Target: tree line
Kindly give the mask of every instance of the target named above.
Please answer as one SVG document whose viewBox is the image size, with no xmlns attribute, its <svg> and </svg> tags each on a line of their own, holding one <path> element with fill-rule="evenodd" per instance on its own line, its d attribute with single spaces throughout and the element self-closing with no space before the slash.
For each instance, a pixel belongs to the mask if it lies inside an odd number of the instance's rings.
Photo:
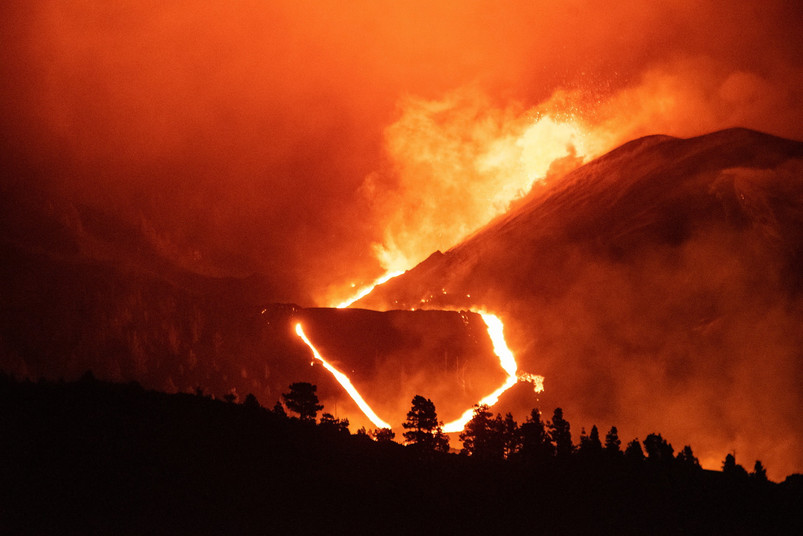
<svg viewBox="0 0 803 536">
<path fill-rule="evenodd" d="M 761 470 L 753 477 L 737 466 L 733 453 L 726 458 L 724 472 L 701 470 L 690 448 L 677 452 L 658 434 L 626 444 L 615 430 L 574 433 L 563 411 L 557 410 L 548 419 L 536 409 L 521 423 L 479 405 L 461 434 L 445 434 L 433 401 L 416 395 L 397 437 L 391 429 L 349 431 L 349 422 L 326 413 L 313 384 L 293 383 L 274 406 L 263 407 L 253 394 L 241 398 L 231 391 L 218 400 L 199 389 L 193 394 L 150 391 L 135 383 L 120 384 L 97 381 L 90 373 L 77 382 L 19 381 L 0 375 L 0 501 L 0 523 L 5 533 L 204 534 L 262 534 L 266 532 L 324 534 L 395 533 L 519 534 L 537 530 L 550 534 L 802 534 L 803 475 L 790 475 L 783 483 L 759 482 Z"/>
<path fill-rule="evenodd" d="M 582 428 L 577 444 L 573 440 L 570 422 L 564 417 L 562 408 L 555 408 L 551 420 L 543 420 L 541 410 L 533 408 L 526 420 L 519 425 L 510 413 L 494 415 L 488 405 L 476 405 L 472 416 L 458 436 L 462 446 L 459 453 L 477 460 L 490 461 L 512 460 L 530 464 L 558 464 L 573 460 L 591 463 L 624 463 L 637 464 L 645 462 L 654 466 L 692 471 L 703 470 L 690 445 L 686 445 L 676 453 L 672 445 L 659 433 L 649 433 L 642 442 L 637 437 L 623 447 L 616 426 L 612 426 L 602 440 L 597 426 L 593 425 L 588 433 Z M 451 451 L 449 436 L 443 432 L 443 423 L 439 421 L 434 402 L 417 394 L 411 401 L 411 407 L 402 426 L 404 443 L 425 455 L 433 453 L 447 453 Z M 315 423 L 318 414 L 323 408 L 318 399 L 315 385 L 304 382 L 290 384 L 289 392 L 282 394 L 284 405 L 277 401 L 272 412 L 287 417 L 284 407 L 298 415 L 301 421 Z M 722 464 L 722 472 L 733 477 L 750 479 L 761 482 L 768 481 L 766 470 L 761 461 L 756 460 L 751 473 L 737 463 L 733 453 L 728 453 Z M 329 413 L 322 413 L 319 426 L 348 434 L 349 419 L 338 419 Z M 393 442 L 396 435 L 389 427 L 372 430 L 361 428 L 356 434 L 369 436 L 379 442 Z M 253 395 L 249 395 L 250 403 L 257 403 Z"/>
</svg>

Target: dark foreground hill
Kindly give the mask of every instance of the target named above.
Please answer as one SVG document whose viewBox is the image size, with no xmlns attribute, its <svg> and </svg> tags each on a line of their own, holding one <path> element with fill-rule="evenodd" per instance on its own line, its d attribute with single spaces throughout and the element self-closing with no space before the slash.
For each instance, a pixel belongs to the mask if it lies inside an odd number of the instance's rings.
<svg viewBox="0 0 803 536">
<path fill-rule="evenodd" d="M 745 460 L 761 456 L 768 466 L 787 472 L 803 470 L 803 433 L 798 412 L 803 405 L 803 226 L 803 143 L 744 129 L 732 129 L 688 139 L 652 135 L 628 143 L 580 167 L 554 183 L 536 188 L 525 202 L 445 253 L 437 252 L 419 266 L 377 288 L 357 304 L 364 307 L 486 308 L 504 317 L 509 342 L 524 368 L 546 376 L 545 395 L 555 397 L 584 423 L 616 423 L 639 437 L 653 426 L 696 446 L 705 466 L 713 467 L 719 452 L 736 449 Z"/>
<path fill-rule="evenodd" d="M 378 444 L 363 436 L 354 436 L 281 417 L 256 406 L 226 403 L 192 395 L 171 395 L 145 390 L 135 384 L 109 384 L 86 378 L 76 383 L 17 383 L 5 377 L 0 378 L 0 531 L 7 534 L 559 534 L 602 533 L 641 534 L 794 534 L 803 526 L 800 505 L 803 498 L 800 482 L 790 479 L 781 484 L 728 479 L 725 474 L 706 471 L 679 473 L 646 464 L 606 466 L 579 463 L 530 467 L 508 461 L 484 465 L 464 456 L 444 455 L 423 458 L 414 450 L 394 443 Z"/>
</svg>

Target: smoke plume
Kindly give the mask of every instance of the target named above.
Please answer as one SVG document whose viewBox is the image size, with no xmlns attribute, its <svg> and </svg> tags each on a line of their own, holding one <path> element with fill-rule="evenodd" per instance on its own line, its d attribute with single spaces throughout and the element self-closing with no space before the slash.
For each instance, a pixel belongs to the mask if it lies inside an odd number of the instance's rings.
<svg viewBox="0 0 803 536">
<path fill-rule="evenodd" d="M 202 7 L 186 2 L 67 3 L 43 1 L 5 3 L 1 94 L 5 186 L 8 191 L 37 188 L 120 215 L 182 252 L 196 269 L 225 274 L 263 273 L 272 280 L 273 298 L 324 303 L 347 290 L 349 283 L 373 279 L 387 268 L 419 260 L 431 250 L 446 247 L 499 212 L 544 174 L 545 162 L 528 170 L 531 148 L 559 142 L 554 159 L 575 150 L 586 159 L 642 133 L 689 135 L 738 124 L 800 138 L 801 44 L 797 8 L 784 2 L 722 6 L 716 2 L 630 2 L 602 9 L 591 2 L 513 2 L 502 7 L 489 2 L 354 2 L 208 2 Z M 534 138 L 530 128 L 546 116 L 571 132 L 546 131 Z"/>
</svg>

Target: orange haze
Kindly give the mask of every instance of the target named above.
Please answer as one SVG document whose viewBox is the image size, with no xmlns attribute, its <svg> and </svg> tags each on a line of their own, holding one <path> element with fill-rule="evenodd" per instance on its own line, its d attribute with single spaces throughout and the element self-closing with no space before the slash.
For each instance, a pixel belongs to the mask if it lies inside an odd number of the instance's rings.
<svg viewBox="0 0 803 536">
<path fill-rule="evenodd" d="M 0 36 L 0 157 L 3 198 L 41 191 L 66 203 L 112 213 L 143 233 L 163 258 L 186 270 L 217 276 L 261 275 L 263 300 L 294 302 L 304 306 L 336 304 L 388 271 L 407 269 L 437 249 L 447 248 L 506 210 L 538 182 L 551 179 L 630 138 L 653 133 L 687 136 L 738 125 L 798 139 L 803 138 L 803 51 L 801 6 L 794 2 L 638 1 L 616 2 L 517 0 L 503 3 L 487 1 L 255 0 L 64 2 L 57 0 L 6 0 L 0 7 L 4 30 Z"/>
<path fill-rule="evenodd" d="M 594 136 L 586 158 L 638 135 L 657 132 L 685 136 L 737 124 L 796 138 L 802 137 L 800 12 L 792 3 L 632 2 L 603 6 L 595 2 L 446 2 L 316 1 L 170 2 L 134 1 L 79 3 L 34 0 L 3 2 L 0 83 L 4 188 L 53 187 L 73 200 L 115 211 L 149 232 L 167 254 L 198 271 L 232 274 L 268 273 L 271 298 L 330 304 L 346 298 L 352 283 L 361 284 L 446 246 L 485 222 L 529 186 L 527 179 L 508 187 L 501 180 L 519 165 L 487 155 L 494 144 L 508 144 L 517 159 L 516 140 L 539 113 L 548 113 Z"/>
</svg>

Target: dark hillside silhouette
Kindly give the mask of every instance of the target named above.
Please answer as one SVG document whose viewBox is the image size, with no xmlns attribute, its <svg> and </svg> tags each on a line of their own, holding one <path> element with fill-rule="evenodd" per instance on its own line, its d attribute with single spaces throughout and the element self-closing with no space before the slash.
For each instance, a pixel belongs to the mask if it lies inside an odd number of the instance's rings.
<svg viewBox="0 0 803 536">
<path fill-rule="evenodd" d="M 485 534 L 524 533 L 711 534 L 793 534 L 801 526 L 803 489 L 797 474 L 781 484 L 714 471 L 682 471 L 646 461 L 584 457 L 578 451 L 556 465 L 543 458 L 536 464 L 514 455 L 505 461 L 434 452 L 423 458 L 419 449 L 398 444 L 384 431 L 382 441 L 372 441 L 366 433 L 352 434 L 333 416 L 314 424 L 261 408 L 247 396 L 242 404 L 215 400 L 200 394 L 166 394 L 146 390 L 135 384 L 109 384 L 88 375 L 76 383 L 18 382 L 0 375 L 0 524 L 4 533 L 113 534 L 355 534 L 380 532 L 394 534 L 437 533 Z M 532 416 L 525 428 L 522 454 L 544 442 L 547 437 Z"/>
</svg>

